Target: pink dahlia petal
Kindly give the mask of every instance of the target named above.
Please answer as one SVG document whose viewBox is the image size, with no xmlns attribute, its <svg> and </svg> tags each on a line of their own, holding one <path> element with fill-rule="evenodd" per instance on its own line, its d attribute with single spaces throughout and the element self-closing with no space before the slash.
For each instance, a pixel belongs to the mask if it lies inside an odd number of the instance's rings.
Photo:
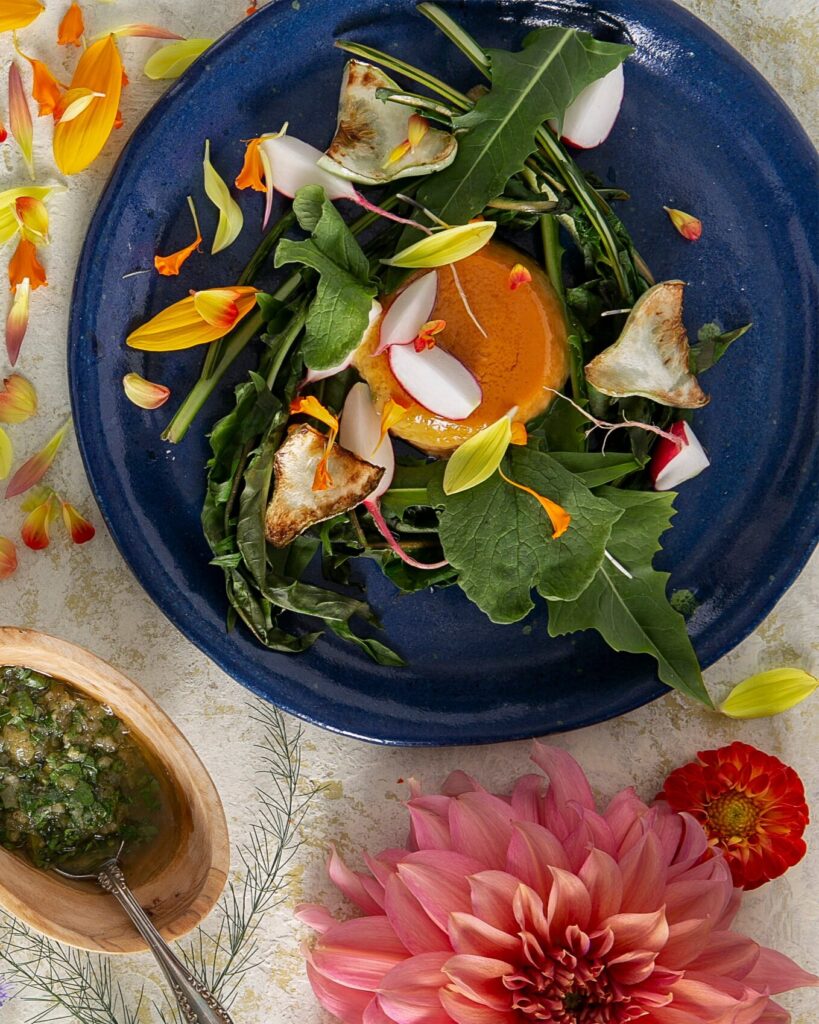
<svg viewBox="0 0 819 1024">
<path fill-rule="evenodd" d="M 537 937 L 541 938 L 544 943 L 548 943 L 550 934 L 550 922 L 547 920 L 543 900 L 532 888 L 520 883 L 513 899 L 513 909 L 518 929 L 518 933 L 524 941 L 530 945 L 539 945 Z"/>
<path fill-rule="evenodd" d="M 663 908 L 652 913 L 636 914 L 622 913 L 611 916 L 601 924 L 601 928 L 610 928 L 614 935 L 614 942 L 611 953 L 612 957 L 636 950 L 649 950 L 657 953 L 662 949 L 668 938 L 668 926 Z"/>
<path fill-rule="evenodd" d="M 531 758 L 544 772 L 550 780 L 550 792 L 553 793 L 558 803 L 564 805 L 573 800 L 590 810 L 595 810 L 595 801 L 587 779 L 580 766 L 570 754 L 562 749 L 534 741 Z"/>
<path fill-rule="evenodd" d="M 761 1016 L 758 1017 L 756 1024 L 790 1024 L 791 1020 L 791 1015 L 784 1008 L 770 1000 L 769 1000 Z"/>
<path fill-rule="evenodd" d="M 447 802 L 447 814 L 443 816 L 435 810 L 426 805 L 430 800 L 426 797 L 421 797 L 409 802 L 408 806 L 411 822 L 411 844 L 414 849 L 429 849 L 452 850 L 452 840 L 450 834 L 448 812 L 449 798 L 445 798 Z"/>
<path fill-rule="evenodd" d="M 375 858 L 366 852 L 363 857 L 368 868 L 380 885 L 385 888 L 389 879 L 397 870 L 397 864 L 407 856 L 408 851 L 403 849 L 389 849 L 384 851 Z"/>
<path fill-rule="evenodd" d="M 476 1003 L 457 992 L 445 989 L 441 991 L 440 996 L 441 1002 L 450 1018 L 458 1024 L 516 1024 L 518 1017 L 517 1011 L 500 1011 Z"/>
<path fill-rule="evenodd" d="M 331 880 L 349 900 L 353 902 L 368 915 L 379 915 L 383 909 L 383 900 L 378 900 L 373 897 L 378 890 L 372 890 L 373 880 L 351 870 L 346 864 L 333 845 L 328 863 L 328 873 Z"/>
<path fill-rule="evenodd" d="M 348 988 L 375 991 L 386 973 L 409 956 L 408 951 L 398 939 L 386 916 L 353 919 L 335 925 L 321 936 L 312 953 L 312 964 L 323 976 Z"/>
<path fill-rule="evenodd" d="M 366 1007 L 373 997 L 370 992 L 349 988 L 330 980 L 317 971 L 309 959 L 306 964 L 307 975 L 314 993 L 321 1004 L 334 1016 L 338 1018 L 346 1024 L 362 1024 L 362 1018 Z"/>
<path fill-rule="evenodd" d="M 652 976 L 655 968 L 656 953 L 644 950 L 638 950 L 623 954 L 607 961 L 607 974 L 619 985 L 625 987 L 634 987 L 640 985 Z"/>
<path fill-rule="evenodd" d="M 683 920 L 669 926 L 669 938 L 657 959 L 666 967 L 672 969 L 685 968 L 698 958 L 707 947 L 713 931 L 713 920 L 692 918 Z"/>
<path fill-rule="evenodd" d="M 742 979 L 744 984 L 759 992 L 763 992 L 767 995 L 776 995 L 795 988 L 815 986 L 819 984 L 819 978 L 803 969 L 787 956 L 767 947 L 761 947 L 757 961 L 748 974 Z"/>
<path fill-rule="evenodd" d="M 479 859 L 483 868 L 503 868 L 506 864 L 506 853 L 512 833 L 511 824 L 512 810 L 510 805 L 488 793 L 466 793 L 451 802 L 449 812 L 449 827 L 454 851 Z"/>
<path fill-rule="evenodd" d="M 722 913 L 719 918 L 715 923 L 715 929 L 726 929 L 730 927 L 740 908 L 743 894 L 743 890 L 736 888 L 731 890 L 731 894 Z"/>
<path fill-rule="evenodd" d="M 666 909 L 666 915 L 670 923 L 691 919 L 707 919 L 716 922 L 722 914 L 731 897 L 732 891 L 722 880 L 674 881 L 666 887 L 664 900 Z"/>
<path fill-rule="evenodd" d="M 457 853 L 445 851 L 420 851 L 411 854 L 398 867 L 399 876 L 412 894 L 434 923 L 442 929 L 446 929 L 449 914 L 456 910 L 467 912 L 471 909 L 470 888 L 467 876 L 481 869 L 481 864 Z"/>
<path fill-rule="evenodd" d="M 513 973 L 513 967 L 502 960 L 466 954 L 453 956 L 445 964 L 443 969 L 453 988 L 461 994 L 477 1003 L 505 1013 L 509 1008 L 511 1000 L 503 979 Z"/>
<path fill-rule="evenodd" d="M 433 921 L 407 887 L 400 876 L 394 875 L 387 884 L 385 896 L 385 913 L 399 939 L 413 955 L 442 950 L 449 951 L 447 935 Z"/>
<path fill-rule="evenodd" d="M 394 1024 L 392 1018 L 388 1017 L 381 1007 L 378 996 L 377 995 L 372 997 L 363 1013 L 362 1024 Z"/>
<path fill-rule="evenodd" d="M 526 774 L 515 783 L 511 797 L 511 803 L 514 819 L 519 822 L 523 821 L 535 823 L 539 823 L 545 787 L 542 775 L 534 774 Z"/>
<path fill-rule="evenodd" d="M 315 904 L 303 903 L 297 905 L 294 912 L 297 919 L 319 933 L 323 933 L 338 923 L 328 910 L 322 906 Z"/>
<path fill-rule="evenodd" d="M 486 793 L 485 788 L 472 776 L 462 770 L 455 770 L 447 777 L 442 786 L 442 793 L 449 797 L 456 797 L 468 793 L 477 792 Z"/>
<path fill-rule="evenodd" d="M 495 927 L 512 934 L 517 933 L 517 924 L 513 908 L 513 902 L 520 885 L 519 880 L 510 874 L 498 871 L 483 871 L 469 878 L 471 909 L 475 915 Z"/>
<path fill-rule="evenodd" d="M 697 956 L 684 965 L 694 972 L 719 973 L 747 983 L 746 977 L 760 957 L 760 946 L 751 940 L 732 931 L 717 931 L 711 933 L 705 946 Z M 667 946 L 662 955 L 663 962 L 666 962 Z M 676 925 L 671 928 L 672 933 L 681 925 Z"/>
<path fill-rule="evenodd" d="M 650 810 L 638 797 L 634 789 L 630 787 L 619 792 L 610 802 L 604 812 L 604 816 L 611 829 L 619 850 L 625 837 L 635 822 L 639 820 Z"/>
<path fill-rule="evenodd" d="M 573 801 L 568 806 L 576 812 L 578 821 L 574 834 L 567 839 L 567 845 L 573 869 L 578 869 L 585 859 L 589 849 L 593 847 L 600 848 L 614 857 L 617 853 L 617 844 L 611 827 L 602 815 L 582 807 Z"/>
<path fill-rule="evenodd" d="M 456 953 L 495 957 L 506 959 L 514 956 L 520 948 L 520 942 L 518 938 L 492 926 L 474 915 L 457 912 L 451 915 L 449 923 L 449 935 L 452 948 Z"/>
<path fill-rule="evenodd" d="M 739 1011 L 752 1004 L 757 998 L 755 994 L 746 994 L 740 984 L 711 976 L 708 980 L 686 976 L 674 985 L 672 1002 L 666 1006 L 653 1010 L 654 1016 L 658 1024 L 693 1024 L 700 1021 L 709 1024 L 734 1024 Z"/>
<path fill-rule="evenodd" d="M 439 990 L 449 982 L 441 969 L 451 955 L 447 952 L 425 953 L 407 960 L 397 966 L 385 976 L 378 991 L 378 1001 L 385 1014 L 397 1024 L 450 1024 L 439 998 Z"/>
<path fill-rule="evenodd" d="M 562 944 L 567 928 L 571 925 L 576 925 L 583 929 L 587 927 L 591 916 L 591 898 L 587 889 L 579 877 L 569 872 L 554 867 L 550 869 L 553 881 L 548 897 L 547 912 L 549 935 L 552 942 L 558 945 Z"/>
<path fill-rule="evenodd" d="M 650 832 L 624 855 L 620 862 L 623 881 L 623 905 L 633 912 L 646 912 L 655 910 L 665 902 L 666 866 L 663 859 L 663 850 L 661 842 L 656 833 Z"/>
<path fill-rule="evenodd" d="M 596 927 L 599 922 L 621 911 L 623 885 L 620 867 L 610 855 L 600 850 L 592 849 L 579 872 L 579 877 L 583 882 L 590 896 L 592 909 L 591 920 Z"/>
<path fill-rule="evenodd" d="M 545 898 L 551 886 L 552 880 L 550 870 L 552 866 L 564 869 L 569 869 L 569 862 L 562 844 L 554 834 L 542 826 L 526 821 L 516 821 L 514 825 L 507 852 L 506 868 L 509 873 L 519 878 Z"/>
</svg>

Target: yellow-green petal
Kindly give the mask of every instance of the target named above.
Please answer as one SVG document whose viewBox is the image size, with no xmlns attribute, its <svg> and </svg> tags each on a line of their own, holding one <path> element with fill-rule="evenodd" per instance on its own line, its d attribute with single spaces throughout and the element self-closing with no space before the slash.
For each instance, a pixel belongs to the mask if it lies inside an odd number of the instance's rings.
<svg viewBox="0 0 819 1024">
<path fill-rule="evenodd" d="M 720 710 L 729 717 L 740 719 L 748 719 L 772 716 L 783 712 L 795 706 L 812 694 L 819 685 L 819 680 L 805 671 L 797 668 L 779 668 L 756 674 L 738 683 L 720 706 Z"/>
<path fill-rule="evenodd" d="M 212 45 L 214 39 L 206 38 L 196 38 L 184 40 L 167 45 L 156 51 L 146 62 L 144 68 L 145 75 L 152 80 L 171 80 L 178 77 L 208 48 Z"/>
<path fill-rule="evenodd" d="M 206 139 L 205 154 L 203 162 L 205 191 L 208 197 L 219 210 L 219 220 L 211 252 L 214 254 L 228 247 L 238 236 L 243 226 L 243 215 L 240 207 L 232 197 L 225 182 L 212 165 L 210 158 L 210 142 Z"/>
<path fill-rule="evenodd" d="M 451 264 L 469 257 L 488 243 L 495 231 L 496 221 L 477 221 L 469 224 L 444 229 L 434 233 L 409 246 L 390 259 L 381 261 L 389 265 L 408 269 L 435 268 Z"/>
<path fill-rule="evenodd" d="M 0 428 L 0 480 L 4 480 L 9 475 L 13 461 L 13 448 L 12 443 L 4 429 Z"/>
<path fill-rule="evenodd" d="M 443 483 L 443 490 L 448 496 L 473 488 L 488 479 L 497 469 L 511 441 L 512 435 L 512 424 L 509 416 L 505 415 L 494 423 L 484 428 L 459 446 L 447 463 Z"/>
</svg>

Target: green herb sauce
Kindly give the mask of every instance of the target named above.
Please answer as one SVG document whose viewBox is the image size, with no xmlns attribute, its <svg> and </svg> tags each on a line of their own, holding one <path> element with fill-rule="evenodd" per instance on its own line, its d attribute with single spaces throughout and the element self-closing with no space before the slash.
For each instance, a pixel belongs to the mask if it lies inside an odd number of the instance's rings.
<svg viewBox="0 0 819 1024">
<path fill-rule="evenodd" d="M 123 841 L 129 852 L 155 838 L 167 811 L 165 790 L 126 726 L 106 705 L 94 701 L 65 683 L 23 667 L 1 667 L 0 672 L 0 844 L 9 849 L 23 851 L 38 868 L 57 866 L 76 872 L 93 869 L 106 856 L 114 855 Z"/>
</svg>

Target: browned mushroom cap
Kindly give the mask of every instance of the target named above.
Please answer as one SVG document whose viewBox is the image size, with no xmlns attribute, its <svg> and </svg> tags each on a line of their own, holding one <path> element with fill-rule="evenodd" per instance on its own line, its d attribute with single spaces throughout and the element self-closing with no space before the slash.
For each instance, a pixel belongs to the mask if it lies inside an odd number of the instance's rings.
<svg viewBox="0 0 819 1024">
<path fill-rule="evenodd" d="M 618 340 L 584 367 L 588 381 L 601 392 L 612 397 L 643 396 L 664 405 L 682 408 L 696 408 L 706 405 L 710 399 L 702 390 L 696 378 L 689 370 L 689 344 L 682 318 L 684 283 L 680 281 L 667 281 L 655 285 L 640 297 L 632 309 Z"/>
<path fill-rule="evenodd" d="M 277 547 L 284 547 L 307 528 L 356 506 L 375 490 L 384 472 L 384 468 L 374 466 L 337 444 L 333 444 L 328 467 L 334 484 L 326 490 L 314 491 L 313 484 L 316 468 L 324 453 L 326 438 L 310 426 L 302 425 L 292 431 L 276 454 L 274 461 L 274 493 L 266 512 L 265 533 L 269 542 Z"/>
</svg>

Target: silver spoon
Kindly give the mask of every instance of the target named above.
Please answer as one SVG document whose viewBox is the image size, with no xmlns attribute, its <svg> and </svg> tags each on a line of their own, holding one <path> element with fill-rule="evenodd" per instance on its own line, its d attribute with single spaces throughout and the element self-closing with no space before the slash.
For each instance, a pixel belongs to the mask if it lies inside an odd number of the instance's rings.
<svg viewBox="0 0 819 1024">
<path fill-rule="evenodd" d="M 121 845 L 118 853 L 101 864 L 94 874 L 73 874 L 54 867 L 56 873 L 73 880 L 96 880 L 103 890 L 115 897 L 137 930 L 147 943 L 172 990 L 183 1018 L 187 1024 L 233 1024 L 231 1017 L 209 990 L 196 979 L 177 957 L 159 933 L 129 888 L 118 862 L 122 849 Z"/>
</svg>

